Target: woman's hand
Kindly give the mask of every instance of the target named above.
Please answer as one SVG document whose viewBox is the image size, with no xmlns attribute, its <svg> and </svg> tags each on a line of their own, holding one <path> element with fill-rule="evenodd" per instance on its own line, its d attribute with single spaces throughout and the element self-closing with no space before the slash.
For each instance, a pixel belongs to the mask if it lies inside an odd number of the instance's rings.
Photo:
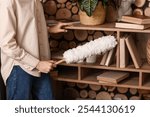
<svg viewBox="0 0 150 117">
<path fill-rule="evenodd" d="M 50 27 L 48 27 L 48 31 L 51 33 L 56 33 L 67 32 L 67 30 L 62 28 L 69 25 L 67 24 L 69 23 L 65 23 L 59 22 L 55 25 Z"/>
<path fill-rule="evenodd" d="M 48 61 L 40 61 L 37 66 L 36 69 L 38 69 L 39 72 L 46 73 L 51 72 L 49 71 L 53 70 L 54 67 L 56 67 L 55 62 L 55 61 L 50 60 Z"/>
</svg>

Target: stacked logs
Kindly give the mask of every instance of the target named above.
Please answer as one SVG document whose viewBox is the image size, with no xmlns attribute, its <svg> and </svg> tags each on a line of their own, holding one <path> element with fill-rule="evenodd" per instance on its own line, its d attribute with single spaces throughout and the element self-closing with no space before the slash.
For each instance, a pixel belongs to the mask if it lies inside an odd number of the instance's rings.
<svg viewBox="0 0 150 117">
<path fill-rule="evenodd" d="M 105 35 L 115 35 L 115 33 L 113 32 L 107 32 L 90 30 L 86 31 L 88 30 L 69 30 L 65 33 L 51 34 L 50 34 L 49 38 L 50 46 L 52 51 L 54 50 L 58 51 L 56 50 L 65 50 L 74 48 L 78 46 L 79 45 L 85 44 L 86 42 L 96 39 Z"/>
<path fill-rule="evenodd" d="M 113 35 L 114 32 L 105 32 L 89 30 L 88 31 L 84 30 L 68 30 L 68 32 L 66 33 L 52 34 L 51 33 L 49 37 L 50 43 L 50 45 L 51 51 L 66 50 L 68 49 L 78 47 L 76 46 L 84 44 L 88 41 L 90 41 L 98 38 L 104 35 Z M 79 16 L 78 15 L 79 9 L 77 3 L 73 3 L 69 1 L 71 0 L 47 0 L 43 5 L 46 19 L 49 20 L 54 20 L 52 19 L 61 20 L 79 20 Z"/>
<path fill-rule="evenodd" d="M 70 84 L 69 82 L 64 85 L 63 95 L 63 99 L 75 100 L 139 100 L 144 98 L 145 99 L 150 99 L 150 95 L 144 95 L 148 93 L 147 91 L 141 90 L 139 93 L 139 90 L 135 89 L 123 88 L 119 87 L 107 86 L 96 85 L 90 84 L 71 83 Z"/>
<path fill-rule="evenodd" d="M 46 17 L 46 19 L 55 19 L 60 20 L 64 19 L 62 20 L 66 19 L 79 20 L 79 18 L 78 13 L 79 9 L 77 5 L 77 3 L 73 3 L 68 0 L 48 0 L 44 5 L 44 9 Z"/>
<path fill-rule="evenodd" d="M 150 0 L 135 0 L 135 5 L 136 7 L 133 12 L 134 15 L 141 15 L 150 16 Z"/>
</svg>

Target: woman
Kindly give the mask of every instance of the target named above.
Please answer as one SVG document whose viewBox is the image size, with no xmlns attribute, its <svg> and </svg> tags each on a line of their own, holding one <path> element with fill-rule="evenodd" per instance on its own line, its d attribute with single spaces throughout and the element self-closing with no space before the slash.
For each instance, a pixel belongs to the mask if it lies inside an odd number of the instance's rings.
<svg viewBox="0 0 150 117">
<path fill-rule="evenodd" d="M 55 62 L 52 60 L 50 60 L 50 54 L 48 38 L 47 33 L 47 29 L 44 14 L 40 0 L 0 0 L 0 13 L 2 18 L 0 24 L 0 36 L 1 58 L 1 71 L 3 79 L 6 85 L 7 95 L 7 99 L 11 100 L 15 99 L 18 100 L 22 99 L 26 100 L 31 98 L 36 99 L 44 100 L 53 99 L 51 84 L 48 72 L 55 66 Z M 59 23 L 56 26 L 47 28 L 50 33 L 66 32 L 66 30 L 60 28 L 64 26 L 68 25 L 64 23 Z"/>
</svg>

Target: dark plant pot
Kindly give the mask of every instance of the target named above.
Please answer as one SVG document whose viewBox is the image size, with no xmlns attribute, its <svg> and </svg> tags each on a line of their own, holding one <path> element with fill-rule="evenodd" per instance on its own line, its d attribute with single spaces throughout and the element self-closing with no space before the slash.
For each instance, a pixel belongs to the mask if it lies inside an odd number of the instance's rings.
<svg viewBox="0 0 150 117">
<path fill-rule="evenodd" d="M 81 24 L 88 25 L 96 25 L 103 24 L 105 21 L 106 14 L 106 10 L 102 4 L 102 2 L 99 2 L 96 8 L 91 17 L 90 17 L 84 12 L 80 10 L 79 12 L 80 20 Z"/>
</svg>

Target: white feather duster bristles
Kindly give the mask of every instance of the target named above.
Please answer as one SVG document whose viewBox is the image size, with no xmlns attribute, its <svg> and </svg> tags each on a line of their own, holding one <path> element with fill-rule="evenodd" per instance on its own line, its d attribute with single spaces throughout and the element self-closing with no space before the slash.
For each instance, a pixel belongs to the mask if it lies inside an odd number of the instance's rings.
<svg viewBox="0 0 150 117">
<path fill-rule="evenodd" d="M 77 48 L 70 49 L 64 52 L 63 57 L 65 59 L 66 63 L 71 63 L 78 62 L 80 60 L 84 59 L 93 55 L 102 55 L 100 54 L 104 53 L 109 50 L 113 49 L 117 44 L 117 42 L 114 36 L 104 36 L 102 37 L 97 39 L 93 41 L 88 42 L 85 44 L 81 46 L 75 47 Z"/>
</svg>

